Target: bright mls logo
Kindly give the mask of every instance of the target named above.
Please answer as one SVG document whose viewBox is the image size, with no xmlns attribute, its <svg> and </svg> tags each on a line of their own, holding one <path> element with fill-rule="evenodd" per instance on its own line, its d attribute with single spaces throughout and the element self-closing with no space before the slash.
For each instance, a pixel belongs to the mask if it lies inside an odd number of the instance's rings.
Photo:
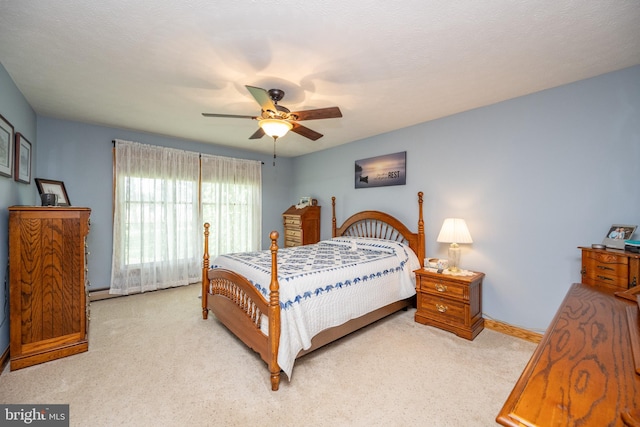
<svg viewBox="0 0 640 427">
<path fill-rule="evenodd" d="M 69 405 L 36 405 L 2 404 L 0 407 L 0 425 L 5 426 L 23 426 L 27 425 L 31 426 L 50 427 L 69 427 Z"/>
</svg>

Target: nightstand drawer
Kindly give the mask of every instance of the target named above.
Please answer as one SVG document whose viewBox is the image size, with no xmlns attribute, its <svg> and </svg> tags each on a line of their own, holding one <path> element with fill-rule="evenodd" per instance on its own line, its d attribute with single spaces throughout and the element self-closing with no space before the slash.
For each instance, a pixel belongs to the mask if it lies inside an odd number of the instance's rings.
<svg viewBox="0 0 640 427">
<path fill-rule="evenodd" d="M 428 279 L 422 278 L 420 281 L 420 290 L 429 294 L 434 295 L 443 296 L 460 300 L 464 300 L 468 299 L 467 290 L 468 286 L 464 284 L 454 282 L 443 279 Z"/>
<path fill-rule="evenodd" d="M 465 325 L 467 308 L 463 302 L 461 302 L 445 298 L 437 297 L 426 294 L 419 294 L 417 311 L 422 315 L 436 320 L 440 322 L 460 324 L 461 325 Z"/>
</svg>

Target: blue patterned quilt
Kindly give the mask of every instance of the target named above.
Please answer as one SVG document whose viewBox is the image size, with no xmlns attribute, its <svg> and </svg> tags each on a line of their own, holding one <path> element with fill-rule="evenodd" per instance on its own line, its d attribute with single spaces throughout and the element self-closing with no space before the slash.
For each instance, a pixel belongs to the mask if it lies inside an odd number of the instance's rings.
<svg viewBox="0 0 640 427">
<path fill-rule="evenodd" d="M 418 258 L 407 245 L 378 239 L 340 237 L 310 245 L 280 249 L 278 253 L 278 280 L 280 287 L 281 333 L 278 363 L 290 379 L 295 357 L 300 350 L 309 348 L 314 335 L 327 328 L 339 325 L 383 306 L 415 294 L 415 279 L 412 272 L 419 267 Z M 212 261 L 212 268 L 225 268 L 243 275 L 268 299 L 271 267 L 271 251 L 262 251 L 221 255 Z"/>
</svg>

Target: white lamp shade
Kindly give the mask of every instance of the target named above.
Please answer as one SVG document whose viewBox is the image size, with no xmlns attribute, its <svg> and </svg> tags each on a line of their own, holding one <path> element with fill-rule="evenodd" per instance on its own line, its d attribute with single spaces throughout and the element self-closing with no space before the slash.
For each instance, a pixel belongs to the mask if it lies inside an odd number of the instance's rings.
<svg viewBox="0 0 640 427">
<path fill-rule="evenodd" d="M 447 243 L 457 243 L 468 244 L 473 242 L 466 223 L 464 219 L 456 218 L 446 218 L 437 239 L 438 242 Z"/>
<path fill-rule="evenodd" d="M 259 121 L 259 125 L 268 136 L 273 137 L 279 138 L 285 135 L 288 131 L 292 129 L 293 125 L 291 123 L 284 120 L 274 119 L 264 119 Z"/>
</svg>

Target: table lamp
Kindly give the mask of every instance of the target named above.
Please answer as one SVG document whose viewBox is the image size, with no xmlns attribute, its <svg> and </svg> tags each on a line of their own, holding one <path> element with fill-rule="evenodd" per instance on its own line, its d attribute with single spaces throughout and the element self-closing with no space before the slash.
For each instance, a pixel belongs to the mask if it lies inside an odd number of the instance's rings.
<svg viewBox="0 0 640 427">
<path fill-rule="evenodd" d="M 446 218 L 440 232 L 437 238 L 437 242 L 446 243 L 450 243 L 448 254 L 449 265 L 448 270 L 454 272 L 459 272 L 460 254 L 461 250 L 460 249 L 459 244 L 468 244 L 473 242 L 464 219 L 456 218 Z"/>
</svg>

